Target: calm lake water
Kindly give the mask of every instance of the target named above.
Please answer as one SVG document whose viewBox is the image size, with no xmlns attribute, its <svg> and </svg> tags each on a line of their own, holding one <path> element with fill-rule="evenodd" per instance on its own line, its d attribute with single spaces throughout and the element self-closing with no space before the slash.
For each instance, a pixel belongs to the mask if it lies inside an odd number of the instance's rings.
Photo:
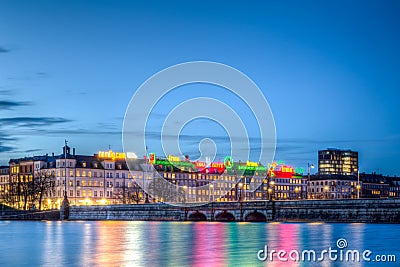
<svg viewBox="0 0 400 267">
<path fill-rule="evenodd" d="M 400 266 L 400 225 L 380 224 L 336 224 L 314 223 L 222 223 L 200 222 L 196 223 L 182 222 L 116 222 L 110 221 L 86 222 L 39 222 L 17 221 L 0 221 L 0 266 L 175 266 L 319 266 Z M 342 251 L 350 250 L 371 250 L 370 259 L 374 260 L 376 255 L 395 255 L 397 263 L 358 262 L 330 261 L 327 254 L 323 262 L 299 262 L 288 259 L 288 262 L 279 261 L 275 253 L 273 262 L 267 260 L 263 262 L 257 258 L 257 252 L 267 245 L 269 250 L 301 251 L 305 249 L 319 252 L 330 247 L 338 250 L 337 241 L 340 237 L 346 239 L 347 245 Z M 292 257 L 296 258 L 296 253 L 292 252 Z"/>
</svg>

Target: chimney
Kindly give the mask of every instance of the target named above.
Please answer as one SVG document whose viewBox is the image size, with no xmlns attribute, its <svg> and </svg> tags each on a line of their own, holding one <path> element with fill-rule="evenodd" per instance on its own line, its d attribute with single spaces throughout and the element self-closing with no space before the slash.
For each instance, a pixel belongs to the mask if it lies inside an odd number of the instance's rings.
<svg viewBox="0 0 400 267">
<path fill-rule="evenodd" d="M 54 152 L 52 152 L 52 157 L 54 157 Z"/>
<path fill-rule="evenodd" d="M 75 152 L 76 152 L 75 148 L 73 148 L 73 156 L 75 156 Z"/>
</svg>

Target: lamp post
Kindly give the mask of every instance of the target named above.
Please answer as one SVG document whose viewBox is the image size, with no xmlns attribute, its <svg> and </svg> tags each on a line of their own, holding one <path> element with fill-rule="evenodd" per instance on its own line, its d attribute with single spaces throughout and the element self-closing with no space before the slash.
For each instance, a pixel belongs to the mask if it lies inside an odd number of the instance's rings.
<svg viewBox="0 0 400 267">
<path fill-rule="evenodd" d="M 356 188 L 357 188 L 357 197 L 359 200 L 360 196 L 360 188 L 361 190 L 360 182 L 360 175 L 358 170 L 358 180 Z"/>
<path fill-rule="evenodd" d="M 65 140 L 64 155 L 64 175 L 64 198 L 62 202 L 61 211 L 60 210 L 61 219 L 64 220 L 69 218 L 69 202 L 67 196 L 67 178 L 66 180 L 67 174 L 67 160 L 66 162 L 67 157 L 66 152 L 67 154 L 67 140 Z"/>
<path fill-rule="evenodd" d="M 329 187 L 327 186 L 324 187 L 325 199 L 329 198 L 328 197 L 328 195 Z"/>
<path fill-rule="evenodd" d="M 239 202 L 243 201 L 242 200 L 242 193 L 243 183 L 241 182 L 240 181 L 238 185 L 239 187 Z"/>
<path fill-rule="evenodd" d="M 273 194 L 275 182 L 273 181 L 269 181 L 268 192 L 269 196 L 269 200 L 272 200 L 273 198 Z"/>
<path fill-rule="evenodd" d="M 312 164 L 308 163 L 308 173 L 307 186 L 307 190 L 308 191 L 311 190 L 309 189 L 310 187 L 310 173 L 311 169 L 315 168 L 314 167 L 314 164 Z M 309 196 L 308 192 L 307 193 L 307 198 L 309 198 Z"/>
<path fill-rule="evenodd" d="M 214 185 L 212 184 L 210 184 L 209 189 L 209 195 L 210 193 L 209 202 L 211 199 L 213 203 L 214 201 Z M 212 197 L 211 195 L 212 192 Z"/>
<path fill-rule="evenodd" d="M 295 198 L 298 199 L 298 197 L 299 199 L 298 194 L 300 190 L 299 187 L 295 187 L 294 191 L 295 189 Z"/>
<path fill-rule="evenodd" d="M 186 194 L 187 186 L 185 185 L 183 186 L 184 194 L 184 203 L 186 203 Z"/>
<path fill-rule="evenodd" d="M 65 173 L 64 178 L 64 198 L 67 198 L 67 178 L 66 180 L 67 174 L 67 163 L 66 159 L 67 145 L 68 141 L 66 139 L 65 141 L 64 158 L 64 175 Z"/>
<path fill-rule="evenodd" d="M 271 188 L 268 188 L 268 199 L 271 200 L 271 196 L 272 190 Z"/>
</svg>

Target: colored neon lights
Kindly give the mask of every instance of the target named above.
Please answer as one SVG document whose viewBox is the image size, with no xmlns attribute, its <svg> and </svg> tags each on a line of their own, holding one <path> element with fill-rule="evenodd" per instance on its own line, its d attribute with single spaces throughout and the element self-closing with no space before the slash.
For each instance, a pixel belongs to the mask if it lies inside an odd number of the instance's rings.
<svg viewBox="0 0 400 267">
<path fill-rule="evenodd" d="M 99 151 L 98 156 L 99 158 L 106 159 L 113 159 L 111 160 L 120 159 L 124 159 L 126 158 L 126 154 L 122 152 L 115 152 L 111 150 L 107 151 Z"/>
</svg>

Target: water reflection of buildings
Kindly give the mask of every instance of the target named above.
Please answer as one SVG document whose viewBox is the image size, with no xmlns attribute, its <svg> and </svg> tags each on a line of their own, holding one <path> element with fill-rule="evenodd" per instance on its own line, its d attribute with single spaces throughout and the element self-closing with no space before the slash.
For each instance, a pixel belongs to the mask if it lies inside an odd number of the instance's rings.
<svg viewBox="0 0 400 267">
<path fill-rule="evenodd" d="M 227 238 L 225 225 L 221 224 L 214 224 L 204 223 L 200 222 L 193 225 L 193 236 L 192 243 L 193 241 L 192 251 L 191 255 L 193 256 L 190 266 L 196 267 L 211 266 L 229 266 L 228 261 L 228 255 L 226 255 L 227 251 L 227 244 L 229 241 Z M 211 239 L 214 242 L 210 242 Z"/>
</svg>

